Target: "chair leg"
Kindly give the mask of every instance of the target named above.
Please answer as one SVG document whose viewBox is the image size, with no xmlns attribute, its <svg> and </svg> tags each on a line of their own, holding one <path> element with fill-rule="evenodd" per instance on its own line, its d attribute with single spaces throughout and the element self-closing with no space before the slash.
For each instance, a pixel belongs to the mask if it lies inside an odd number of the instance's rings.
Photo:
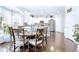
<svg viewBox="0 0 79 59">
<path fill-rule="evenodd" d="M 42 51 L 44 48 L 44 41 L 42 44 Z"/>
<path fill-rule="evenodd" d="M 15 46 L 15 42 L 14 44 L 14 53 L 16 48 Z"/>
<path fill-rule="evenodd" d="M 45 37 L 45 41 L 47 45 L 47 37 Z"/>
<path fill-rule="evenodd" d="M 23 53 L 25 50 L 25 48 L 23 44 Z"/>
<path fill-rule="evenodd" d="M 29 42 L 27 43 L 28 45 L 28 52 L 29 50 Z"/>
<path fill-rule="evenodd" d="M 35 47 L 35 53 L 37 50 L 36 45 Z"/>
<path fill-rule="evenodd" d="M 46 45 L 47 43 L 47 37 L 46 39 Z"/>
</svg>

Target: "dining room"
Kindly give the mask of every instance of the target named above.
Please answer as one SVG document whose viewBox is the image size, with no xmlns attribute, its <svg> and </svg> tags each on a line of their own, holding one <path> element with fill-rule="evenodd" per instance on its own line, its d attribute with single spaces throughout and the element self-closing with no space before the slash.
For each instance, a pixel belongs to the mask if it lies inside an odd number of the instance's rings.
<svg viewBox="0 0 79 59">
<path fill-rule="evenodd" d="M 64 17 L 64 6 L 44 6 L 40 7 L 42 6 L 34 7 L 18 6 L 10 7 L 12 6 L 0 6 L 0 16 L 1 24 L 0 26 L 2 30 L 0 30 L 1 31 L 0 34 L 1 32 L 0 39 L 1 37 L 0 42 L 1 42 L 0 45 L 1 51 L 18 52 L 16 51 L 21 52 L 35 52 L 33 51 L 38 52 L 49 52 L 64 51 L 64 46 L 61 46 L 65 43 L 63 43 L 64 41 L 64 37 L 63 30 L 64 32 L 63 28 L 64 30 L 63 26 L 64 26 L 62 22 L 65 22 L 63 21 Z"/>
<path fill-rule="evenodd" d="M 71 45 L 75 47 L 73 47 L 69 46 L 69 47 L 66 47 L 69 45 L 65 42 L 68 42 L 65 40 L 70 40 L 66 38 L 66 35 L 67 31 L 65 32 L 66 29 L 68 29 L 64 27 L 67 25 L 66 22 L 66 15 L 65 6 L 0 6 L 0 52 L 59 52 L 72 51 L 76 51 L 77 46 L 78 45 L 74 44 Z M 68 48 L 70 47 L 71 47 L 72 48 Z"/>
</svg>

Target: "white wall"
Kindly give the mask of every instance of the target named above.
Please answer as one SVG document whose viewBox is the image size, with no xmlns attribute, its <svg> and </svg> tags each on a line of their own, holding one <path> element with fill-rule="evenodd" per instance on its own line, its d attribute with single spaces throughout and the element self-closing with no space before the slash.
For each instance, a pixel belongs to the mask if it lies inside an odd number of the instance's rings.
<svg viewBox="0 0 79 59">
<path fill-rule="evenodd" d="M 64 44 L 65 44 L 65 51 L 76 51 L 77 48 L 77 45 L 76 42 L 74 40 L 73 34 L 74 34 L 72 30 L 74 30 L 74 27 L 73 27 L 75 24 L 79 24 L 79 7 L 78 6 L 74 6 L 72 7 L 72 11 L 70 13 L 66 13 L 66 15 L 65 15 L 66 17 L 65 17 L 65 28 L 64 29 L 65 30 L 64 33 L 65 33 L 65 38 L 69 38 L 69 39 L 66 39 L 64 40 Z M 70 8 L 70 7 L 66 7 L 66 12 L 68 8 Z M 73 40 L 74 42 L 72 42 Z M 70 40 L 69 39 L 70 39 Z"/>
<path fill-rule="evenodd" d="M 73 7 L 75 12 L 74 11 L 74 15 L 75 19 L 74 17 L 75 21 L 75 24 L 79 24 L 79 6 L 75 6 L 77 7 Z"/>
<path fill-rule="evenodd" d="M 73 34 L 73 30 L 72 32 L 73 28 L 74 22 L 74 11 L 73 9 L 70 13 L 66 13 L 65 22 L 65 37 L 68 38 L 73 39 L 73 36 L 72 38 Z M 67 7 L 66 11 L 68 9 Z"/>
<path fill-rule="evenodd" d="M 55 23 L 56 21 L 55 25 L 56 23 L 55 27 L 56 25 L 56 30 L 57 32 L 61 32 L 61 16 L 59 15 L 55 15 Z"/>
<path fill-rule="evenodd" d="M 64 30 L 65 34 L 65 37 L 68 38 L 72 39 L 73 41 L 74 37 L 73 39 L 73 34 L 74 34 L 72 30 L 75 28 L 73 27 L 74 25 L 79 23 L 79 7 L 72 7 L 72 11 L 70 13 L 66 13 L 65 22 L 65 30 L 64 28 L 65 32 Z M 66 7 L 66 11 L 68 8 L 70 7 Z"/>
<path fill-rule="evenodd" d="M 60 14 L 55 15 L 55 20 L 56 24 L 55 22 L 56 26 L 55 24 L 56 28 L 56 32 L 64 32 L 64 24 L 65 20 L 64 22 L 65 18 L 65 17 L 64 13 Z"/>
</svg>

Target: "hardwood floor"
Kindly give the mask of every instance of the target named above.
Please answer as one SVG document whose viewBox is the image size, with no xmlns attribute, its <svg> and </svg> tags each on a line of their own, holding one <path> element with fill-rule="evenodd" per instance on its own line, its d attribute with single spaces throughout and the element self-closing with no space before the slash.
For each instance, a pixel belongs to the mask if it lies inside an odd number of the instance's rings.
<svg viewBox="0 0 79 59">
<path fill-rule="evenodd" d="M 55 32 L 50 32 L 50 37 L 48 37 L 48 40 L 46 41 L 48 41 L 46 50 L 44 51 L 51 52 L 63 52 L 64 50 L 64 34 L 63 33 Z"/>
<path fill-rule="evenodd" d="M 49 32 L 50 34 L 48 35 L 47 44 L 45 48 L 41 50 L 42 52 L 65 52 L 66 49 L 69 47 L 65 48 L 65 45 L 64 45 L 64 33 L 60 33 L 60 32 Z M 9 48 L 10 48 L 10 43 L 8 42 L 7 43 L 0 44 L 0 50 L 1 52 L 10 52 Z M 20 50 L 19 49 L 17 50 L 18 51 L 20 52 Z M 70 46 L 69 46 L 70 47 Z M 68 50 L 67 50 L 68 51 Z"/>
<path fill-rule="evenodd" d="M 63 52 L 64 50 L 64 34 L 63 33 L 55 32 L 50 32 L 50 35 L 48 36 L 47 43 L 46 47 L 42 50 L 40 51 L 45 52 Z M 8 42 L 6 43 L 4 43 L 0 45 L 0 48 L 4 48 L 2 50 L 0 49 L 3 53 L 4 51 L 9 52 L 10 50 L 9 49 L 10 47 L 10 43 Z M 19 51 L 19 50 L 18 49 L 18 51 Z"/>
</svg>

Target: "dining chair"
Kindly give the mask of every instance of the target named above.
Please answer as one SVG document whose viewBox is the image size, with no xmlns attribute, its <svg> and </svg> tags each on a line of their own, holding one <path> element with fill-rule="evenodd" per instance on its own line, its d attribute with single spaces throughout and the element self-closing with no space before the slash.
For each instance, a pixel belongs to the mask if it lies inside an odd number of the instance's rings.
<svg viewBox="0 0 79 59">
<path fill-rule="evenodd" d="M 43 35 L 44 39 L 44 47 L 48 46 L 47 45 L 47 37 L 48 27 L 44 26 L 44 28 L 40 29 L 36 29 L 39 31 L 41 31 L 39 32 Z"/>
<path fill-rule="evenodd" d="M 24 50 L 24 45 L 25 41 L 24 37 L 20 38 L 19 39 L 18 35 L 15 34 L 15 30 L 11 27 L 9 27 L 10 34 L 11 42 L 10 50 L 16 52 L 16 49 L 19 48 L 21 47 L 19 46 L 23 46 L 23 52 Z M 21 29 L 16 31 L 18 32 L 19 36 L 20 35 L 19 32 L 20 34 L 22 30 L 22 34 L 24 35 L 24 29 Z"/>
<path fill-rule="evenodd" d="M 37 30 L 36 33 L 36 37 L 32 39 L 29 40 L 29 44 L 33 45 L 34 47 L 34 51 L 36 52 L 37 51 L 37 47 L 42 47 L 43 50 L 44 40 L 44 36 L 41 32 Z M 41 34 L 38 34 L 39 33 Z"/>
</svg>

